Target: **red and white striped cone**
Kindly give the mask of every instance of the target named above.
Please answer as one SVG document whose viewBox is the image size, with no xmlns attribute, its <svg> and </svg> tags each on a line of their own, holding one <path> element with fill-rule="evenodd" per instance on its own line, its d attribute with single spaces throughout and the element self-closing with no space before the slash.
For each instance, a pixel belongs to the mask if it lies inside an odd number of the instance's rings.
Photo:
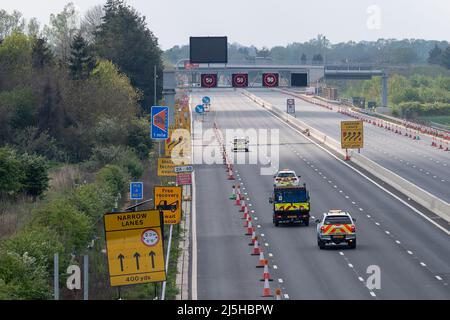
<svg viewBox="0 0 450 320">
<path fill-rule="evenodd" d="M 248 206 L 246 205 L 244 209 L 244 213 L 242 219 L 247 219 L 248 217 Z"/>
<path fill-rule="evenodd" d="M 262 279 L 259 280 L 261 281 L 269 280 L 267 281 L 273 281 L 273 279 L 271 279 L 269 272 L 268 263 L 266 259 L 266 261 L 267 262 L 264 266 L 264 269 Z"/>
<path fill-rule="evenodd" d="M 240 195 L 241 200 L 244 200 L 245 198 L 245 196 L 242 192 Z"/>
<path fill-rule="evenodd" d="M 446 147 L 444 151 L 450 151 L 448 144 L 448 141 L 445 142 L 446 146 Z"/>
<path fill-rule="evenodd" d="M 256 234 L 256 231 L 252 231 L 252 238 L 249 244 L 248 245 L 250 246 L 255 244 L 255 242 L 258 238 Z"/>
<path fill-rule="evenodd" d="M 262 297 L 273 297 L 273 295 L 271 293 L 270 287 L 269 280 L 265 280 L 264 283 L 264 285 Z"/>
<path fill-rule="evenodd" d="M 235 204 L 236 206 L 240 206 L 240 201 L 241 203 L 240 198 L 238 195 L 235 200 Z"/>
<path fill-rule="evenodd" d="M 244 228 L 248 228 L 249 222 L 250 220 L 251 222 L 251 218 L 250 215 L 247 215 L 247 217 L 245 221 L 243 226 Z"/>
<path fill-rule="evenodd" d="M 240 212 L 244 212 L 246 206 L 245 201 L 246 200 L 242 200 L 241 203 L 241 207 L 239 211 Z"/>
<path fill-rule="evenodd" d="M 440 140 L 439 147 L 439 149 L 443 150 L 441 149 L 443 149 L 442 140 Z"/>
<path fill-rule="evenodd" d="M 250 220 L 249 219 L 247 229 L 247 233 L 244 235 L 248 235 L 251 236 L 254 230 L 255 230 L 252 225 L 252 221 Z"/>
<path fill-rule="evenodd" d="M 261 251 L 261 249 L 260 249 L 258 240 L 256 240 L 254 244 L 254 245 L 251 255 L 259 255 Z"/>
<path fill-rule="evenodd" d="M 436 138 L 432 137 L 432 141 L 431 146 L 435 147 L 436 145 L 435 139 Z"/>
<path fill-rule="evenodd" d="M 234 178 L 232 169 L 229 169 L 228 172 L 228 178 L 226 179 L 231 180 L 235 180 L 235 178 Z"/>
<path fill-rule="evenodd" d="M 263 268 L 266 263 L 266 258 L 265 260 L 263 250 L 260 250 L 259 261 L 257 266 L 255 267 L 258 268 Z"/>
</svg>

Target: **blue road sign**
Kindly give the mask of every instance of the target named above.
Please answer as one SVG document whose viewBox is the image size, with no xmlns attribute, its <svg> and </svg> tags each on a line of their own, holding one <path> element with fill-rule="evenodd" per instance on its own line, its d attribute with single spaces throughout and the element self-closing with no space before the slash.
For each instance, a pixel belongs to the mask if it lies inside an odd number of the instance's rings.
<svg viewBox="0 0 450 320">
<path fill-rule="evenodd" d="M 168 138 L 169 128 L 169 108 L 166 106 L 151 106 L 151 139 L 159 139 L 163 140 Z"/>
<path fill-rule="evenodd" d="M 202 99 L 202 102 L 205 104 L 210 104 L 210 97 L 206 96 L 205 95 Z"/>
<path fill-rule="evenodd" d="M 195 108 L 195 112 L 201 114 L 205 112 L 204 107 L 203 105 L 197 105 Z"/>
<path fill-rule="evenodd" d="M 130 185 L 130 199 L 133 200 L 142 200 L 143 198 L 143 182 L 131 182 Z"/>
</svg>

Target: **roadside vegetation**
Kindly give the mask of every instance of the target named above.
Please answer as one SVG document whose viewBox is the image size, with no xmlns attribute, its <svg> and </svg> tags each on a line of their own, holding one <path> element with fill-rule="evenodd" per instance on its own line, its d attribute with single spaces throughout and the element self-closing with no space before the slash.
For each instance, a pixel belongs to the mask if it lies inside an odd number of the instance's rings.
<svg viewBox="0 0 450 320">
<path fill-rule="evenodd" d="M 126 203 L 128 182 L 142 177 L 150 160 L 153 146 L 149 137 L 148 112 L 153 100 L 153 66 L 158 67 L 157 99 L 161 98 L 162 65 L 161 54 L 156 37 L 147 27 L 145 19 L 131 7 L 119 0 L 108 0 L 105 5 L 92 8 L 80 20 L 73 4 L 69 3 L 62 12 L 51 16 L 49 26 L 40 27 L 36 19 L 25 21 L 19 12 L 0 11 L 0 245 L 0 299 L 52 299 L 53 255 L 59 252 L 61 287 L 64 287 L 67 265 L 81 262 L 82 254 L 89 254 L 91 262 L 91 298 L 98 299 L 116 298 L 116 290 L 109 289 L 103 235 L 103 214 L 115 208 L 120 210 Z M 148 289 L 136 285 L 129 296 L 137 298 L 152 297 Z M 63 290 L 62 298 L 77 298 L 74 294 Z M 174 290 L 174 283 L 168 290 Z"/>
</svg>

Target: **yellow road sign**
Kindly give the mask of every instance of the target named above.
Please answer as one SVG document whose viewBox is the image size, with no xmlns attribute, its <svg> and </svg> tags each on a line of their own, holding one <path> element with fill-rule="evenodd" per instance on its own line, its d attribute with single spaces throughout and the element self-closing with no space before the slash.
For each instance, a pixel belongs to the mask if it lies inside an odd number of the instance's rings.
<svg viewBox="0 0 450 320">
<path fill-rule="evenodd" d="M 174 171 L 175 165 L 170 157 L 166 157 L 166 158 L 161 157 L 159 158 L 158 159 L 158 164 L 157 175 L 160 176 L 176 176 L 176 174 Z"/>
<path fill-rule="evenodd" d="M 159 210 L 112 213 L 104 214 L 104 221 L 110 284 L 112 286 L 121 286 L 152 282 L 161 282 L 166 280 L 163 244 L 163 239 L 161 219 L 161 214 Z"/>
<path fill-rule="evenodd" d="M 181 210 L 182 192 L 182 188 L 178 186 L 178 187 L 155 186 L 154 191 L 154 199 L 155 207 L 160 210 L 164 211 L 164 224 L 178 224 L 181 219 Z"/>
<path fill-rule="evenodd" d="M 364 137 L 363 132 L 363 121 L 341 121 L 341 149 L 358 149 L 363 148 Z"/>
</svg>

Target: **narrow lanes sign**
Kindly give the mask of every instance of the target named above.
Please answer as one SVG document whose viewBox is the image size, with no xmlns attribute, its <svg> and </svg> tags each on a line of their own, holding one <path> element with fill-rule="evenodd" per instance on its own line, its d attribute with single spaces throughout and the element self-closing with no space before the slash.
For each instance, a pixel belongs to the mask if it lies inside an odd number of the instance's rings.
<svg viewBox="0 0 450 320">
<path fill-rule="evenodd" d="M 146 210 L 148 211 L 121 212 L 108 213 L 104 215 L 104 222 L 110 285 L 113 286 L 122 286 L 153 282 L 161 282 L 166 280 L 164 256 L 161 212 L 158 210 Z"/>
</svg>

